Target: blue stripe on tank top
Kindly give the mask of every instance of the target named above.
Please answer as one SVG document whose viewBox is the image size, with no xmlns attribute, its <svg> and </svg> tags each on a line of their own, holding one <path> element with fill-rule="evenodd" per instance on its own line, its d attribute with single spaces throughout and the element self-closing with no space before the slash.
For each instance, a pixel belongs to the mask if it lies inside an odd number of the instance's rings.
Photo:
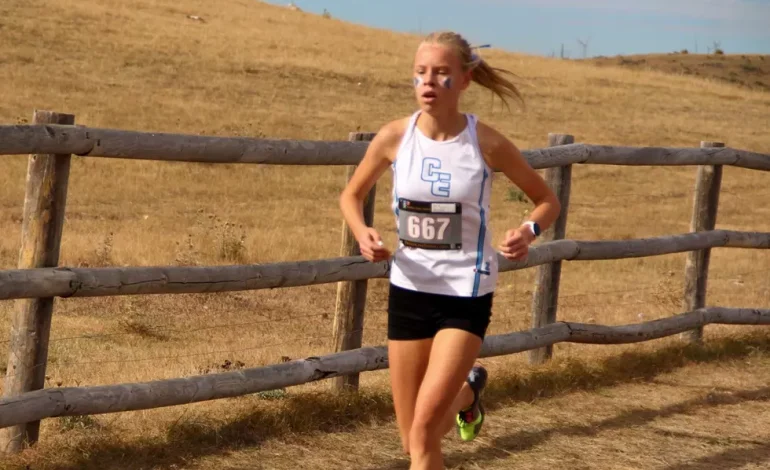
<svg viewBox="0 0 770 470">
<path fill-rule="evenodd" d="M 397 192 L 397 179 L 396 162 L 394 161 L 392 165 L 393 171 L 393 192 L 392 190 L 394 200 L 395 202 L 395 207 L 394 212 L 397 218 L 399 214 L 399 208 Z"/>
<path fill-rule="evenodd" d="M 483 206 L 483 200 L 486 180 L 488 176 L 486 169 L 484 169 L 479 201 L 480 215 L 480 224 L 477 248 L 476 273 L 475 273 L 472 297 L 477 297 L 481 278 L 481 272 L 484 245 L 486 228 L 485 225 L 485 212 Z"/>
<path fill-rule="evenodd" d="M 398 228 L 399 206 L 397 192 L 397 179 L 396 162 L 393 162 L 392 166 L 393 168 L 393 188 L 392 192 L 395 203 L 395 211 L 397 230 L 397 239 L 401 239 L 398 236 L 398 231 L 401 228 Z M 394 250 L 392 258 L 391 265 L 396 263 L 396 256 L 398 250 Z M 401 243 L 398 240 L 397 243 Z"/>
</svg>

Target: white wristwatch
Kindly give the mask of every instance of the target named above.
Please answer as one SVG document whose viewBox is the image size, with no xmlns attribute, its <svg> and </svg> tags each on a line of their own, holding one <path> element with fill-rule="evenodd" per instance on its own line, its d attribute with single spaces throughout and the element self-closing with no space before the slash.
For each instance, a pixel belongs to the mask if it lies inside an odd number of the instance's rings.
<svg viewBox="0 0 770 470">
<path fill-rule="evenodd" d="M 527 221 L 522 224 L 529 226 L 530 229 L 534 236 L 537 237 L 540 235 L 541 231 L 539 225 L 534 221 Z"/>
</svg>

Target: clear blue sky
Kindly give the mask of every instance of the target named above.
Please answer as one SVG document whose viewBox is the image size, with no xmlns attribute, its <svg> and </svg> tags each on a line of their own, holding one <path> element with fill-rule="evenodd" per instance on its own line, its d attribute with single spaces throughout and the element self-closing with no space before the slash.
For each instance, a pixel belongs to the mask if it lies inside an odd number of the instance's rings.
<svg viewBox="0 0 770 470">
<path fill-rule="evenodd" d="M 686 49 L 703 53 L 717 41 L 726 53 L 757 53 L 770 54 L 770 0 L 450 0 L 292 0 L 303 10 L 320 14 L 326 9 L 335 18 L 374 27 L 405 32 L 424 33 L 439 29 L 451 29 L 462 33 L 477 45 L 489 43 L 498 48 L 541 55 L 559 54 L 563 42 L 568 57 L 583 57 L 583 49 L 577 40 L 588 41 L 587 56 L 664 52 Z M 287 6 L 291 0 L 271 1 L 267 2 Z"/>
</svg>

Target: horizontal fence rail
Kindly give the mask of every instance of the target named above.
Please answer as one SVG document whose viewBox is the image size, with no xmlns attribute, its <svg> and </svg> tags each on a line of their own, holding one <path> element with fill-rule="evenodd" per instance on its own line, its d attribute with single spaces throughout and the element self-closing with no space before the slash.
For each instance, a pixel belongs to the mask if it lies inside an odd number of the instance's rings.
<svg viewBox="0 0 770 470">
<path fill-rule="evenodd" d="M 18 125 L 14 126 L 0 126 L 0 154 L 55 153 L 68 153 L 80 156 L 92 156 L 149 160 L 219 163 L 253 163 L 295 165 L 352 165 L 361 160 L 368 146 L 368 142 L 298 140 L 280 139 L 263 139 L 240 137 L 219 137 L 182 134 L 154 133 L 55 125 Z"/>
<path fill-rule="evenodd" d="M 307 261 L 273 263 L 264 265 L 133 267 L 73 268 L 64 267 L 8 270 L 0 271 L 0 299 L 59 297 L 84 297 L 147 294 L 202 293 L 280 288 L 389 277 L 389 262 L 372 263 L 359 256 Z M 501 272 L 513 271 L 563 260 L 605 260 L 662 255 L 716 247 L 735 248 L 770 248 L 770 233 L 716 230 L 633 240 L 607 241 L 590 241 L 558 240 L 531 247 L 527 261 L 512 262 L 498 255 Z"/>
<path fill-rule="evenodd" d="M 230 372 L 148 382 L 88 387 L 71 387 L 51 388 L 25 393 L 19 396 L 0 400 L 0 428 L 56 416 L 88 415 L 150 409 L 239 396 L 296 385 L 339 376 L 388 368 L 387 347 L 381 346 L 354 349 L 343 352 L 273 365 Z M 597 344 L 623 344 L 647 341 L 673 335 L 709 324 L 754 325 L 770 325 L 770 309 L 743 309 L 714 307 L 701 309 L 658 320 L 631 325 L 613 326 L 560 322 L 532 330 L 489 336 L 484 341 L 480 357 L 490 357 L 518 353 L 562 342 Z"/>
<path fill-rule="evenodd" d="M 289 165 L 357 165 L 363 157 L 370 143 L 361 141 L 326 141 L 203 136 L 190 134 L 159 133 L 97 128 L 68 125 L 0 125 L 0 155 L 43 154 L 70 154 L 85 156 L 170 161 L 221 163 L 251 163 Z M 576 164 L 641 165 L 669 166 L 674 165 L 725 165 L 770 171 L 770 155 L 725 147 L 717 148 L 683 148 L 588 145 L 579 143 L 539 149 L 523 150 L 523 154 L 533 168 L 540 169 Z"/>
</svg>

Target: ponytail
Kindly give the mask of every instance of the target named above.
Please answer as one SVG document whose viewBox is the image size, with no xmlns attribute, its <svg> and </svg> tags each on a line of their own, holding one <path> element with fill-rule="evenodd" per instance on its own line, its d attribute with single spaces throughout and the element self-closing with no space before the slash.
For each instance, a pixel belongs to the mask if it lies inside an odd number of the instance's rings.
<svg viewBox="0 0 770 470">
<path fill-rule="evenodd" d="M 477 59 L 475 67 L 472 68 L 472 80 L 479 85 L 491 91 L 501 99 L 506 106 L 510 109 L 507 98 L 511 98 L 517 100 L 524 106 L 524 101 L 522 96 L 516 86 L 509 80 L 504 77 L 503 74 L 515 75 L 511 72 L 507 70 L 493 67 L 482 59 Z"/>
<path fill-rule="evenodd" d="M 524 100 L 518 89 L 511 81 L 504 77 L 504 74 L 515 76 L 512 72 L 504 69 L 492 67 L 475 53 L 467 41 L 458 33 L 447 31 L 430 33 L 422 42 L 433 43 L 447 46 L 455 50 L 459 57 L 465 71 L 471 70 L 472 81 L 489 90 L 499 97 L 509 109 L 508 98 L 514 99 L 524 105 Z"/>
</svg>

